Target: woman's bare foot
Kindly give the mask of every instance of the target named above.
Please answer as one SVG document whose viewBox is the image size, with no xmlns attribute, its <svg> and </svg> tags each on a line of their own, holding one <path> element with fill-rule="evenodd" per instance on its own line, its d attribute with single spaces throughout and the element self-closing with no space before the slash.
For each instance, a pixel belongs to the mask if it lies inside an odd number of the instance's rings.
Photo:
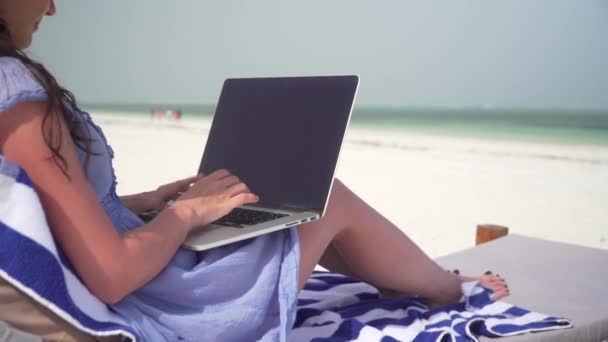
<svg viewBox="0 0 608 342">
<path fill-rule="evenodd" d="M 461 282 L 477 281 L 484 287 L 493 291 L 492 299 L 495 301 L 499 300 L 509 295 L 509 290 L 506 281 L 498 274 L 494 274 L 490 271 L 485 272 L 483 275 L 476 277 L 462 276 L 458 270 L 452 270 L 454 271 L 447 270 L 460 278 Z M 411 294 L 407 294 L 399 291 L 384 289 L 379 289 L 380 298 L 399 298 L 412 296 Z M 429 308 L 433 308 L 449 304 L 452 302 L 444 302 L 433 300 L 431 299 L 428 304 Z"/>
<path fill-rule="evenodd" d="M 459 270 L 447 270 L 460 278 L 461 282 L 477 281 L 484 287 L 490 289 L 493 293 L 491 298 L 495 301 L 502 299 L 510 294 L 506 281 L 498 274 L 494 274 L 490 271 L 485 272 L 484 274 L 477 277 L 473 277 L 460 275 Z M 432 309 L 444 305 L 451 304 L 451 302 L 444 302 L 430 299 L 428 306 Z"/>
<path fill-rule="evenodd" d="M 462 276 L 458 270 L 455 270 L 451 272 L 458 275 L 463 282 L 472 281 L 478 281 L 483 286 L 493 291 L 492 299 L 496 301 L 502 299 L 510 294 L 509 290 L 508 285 L 504 279 L 499 274 L 495 274 L 490 271 L 486 271 L 483 275 L 476 277 Z"/>
</svg>

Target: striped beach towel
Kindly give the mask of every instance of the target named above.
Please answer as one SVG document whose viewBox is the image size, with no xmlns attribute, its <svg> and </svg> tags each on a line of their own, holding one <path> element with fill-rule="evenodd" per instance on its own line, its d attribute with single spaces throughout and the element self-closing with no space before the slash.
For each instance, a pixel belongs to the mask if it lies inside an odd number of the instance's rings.
<svg viewBox="0 0 608 342">
<path fill-rule="evenodd" d="M 375 287 L 357 280 L 334 273 L 322 272 L 315 272 L 299 296 L 299 308 L 295 325 L 290 336 L 290 341 L 329 341 L 333 342 L 346 341 L 380 341 L 384 342 L 403 341 L 442 341 L 477 341 L 480 336 L 493 337 L 510 336 L 530 332 L 538 332 L 573 327 L 569 320 L 533 312 L 499 301 L 495 302 L 491 300 L 492 292 L 475 282 L 464 283 L 462 289 L 464 294 L 462 302 L 429 310 L 423 298 L 399 298 L 383 299 Z"/>
<path fill-rule="evenodd" d="M 476 336 L 506 336 L 531 331 L 539 331 L 571 327 L 569 320 L 533 313 L 502 302 L 492 303 L 489 298 L 490 292 L 474 283 L 465 284 L 464 289 L 467 294 L 465 301 L 440 309 L 428 310 L 422 299 L 380 299 L 376 289 L 369 285 L 341 275 L 328 273 L 315 273 L 299 296 L 297 321 L 288 341 L 451 341 L 476 340 Z M 22 169 L 0 156 L 0 277 L 4 279 L 79 329 L 94 336 L 122 335 L 133 340 L 141 340 L 135 330 L 94 296 L 80 281 L 62 252 L 57 247 L 49 229 L 41 204 L 29 178 Z"/>
<path fill-rule="evenodd" d="M 105 336 L 121 334 L 126 337 L 135 338 L 135 333 L 124 320 L 113 312 L 93 295 L 89 291 L 80 281 L 62 252 L 58 249 L 49 229 L 41 204 L 29 178 L 25 172 L 14 164 L 0 156 L 0 277 L 58 315 L 78 329 L 95 336 Z"/>
</svg>

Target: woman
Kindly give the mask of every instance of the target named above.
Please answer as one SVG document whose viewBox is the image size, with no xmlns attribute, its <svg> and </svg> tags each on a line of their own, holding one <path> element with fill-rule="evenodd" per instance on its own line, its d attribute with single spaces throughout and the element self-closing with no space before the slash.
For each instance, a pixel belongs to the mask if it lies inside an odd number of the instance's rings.
<svg viewBox="0 0 608 342">
<path fill-rule="evenodd" d="M 330 270 L 355 276 L 381 288 L 428 297 L 437 305 L 457 301 L 461 296 L 460 285 L 465 278 L 442 270 L 395 226 L 360 199 L 337 179 L 334 184 L 326 214 L 322 219 L 293 228 L 197 254 L 179 248 L 191 229 L 214 221 L 240 205 L 257 202 L 258 198 L 234 175 L 223 169 L 206 176 L 197 176 L 160 187 L 156 191 L 120 198 L 115 193 L 116 183 L 111 163 L 113 153 L 101 131 L 91 120 L 89 115 L 79 110 L 73 96 L 59 85 L 43 66 L 32 61 L 22 50 L 31 44 L 32 36 L 44 16 L 55 14 L 53 0 L 1 0 L 0 5 L 0 143 L 1 153 L 27 170 L 40 195 L 54 236 L 85 285 L 98 297 L 124 316 L 149 340 L 284 340 L 294 320 L 297 294 L 319 262 Z M 480 281 L 494 291 L 497 299 L 509 294 L 505 282 L 499 276 L 488 274 L 478 277 Z M 166 201 L 174 197 L 176 202 L 145 225 L 136 215 L 146 210 L 163 208 Z"/>
</svg>

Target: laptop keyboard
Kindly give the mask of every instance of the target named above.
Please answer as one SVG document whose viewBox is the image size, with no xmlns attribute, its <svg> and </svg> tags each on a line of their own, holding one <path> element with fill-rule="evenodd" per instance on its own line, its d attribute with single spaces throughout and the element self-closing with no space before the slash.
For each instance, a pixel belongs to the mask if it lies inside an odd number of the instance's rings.
<svg viewBox="0 0 608 342">
<path fill-rule="evenodd" d="M 281 214 L 263 211 L 254 210 L 239 208 L 235 208 L 227 215 L 212 223 L 214 223 L 219 225 L 243 228 L 250 225 L 254 225 L 272 220 L 283 217 L 288 216 L 287 214 Z"/>
</svg>

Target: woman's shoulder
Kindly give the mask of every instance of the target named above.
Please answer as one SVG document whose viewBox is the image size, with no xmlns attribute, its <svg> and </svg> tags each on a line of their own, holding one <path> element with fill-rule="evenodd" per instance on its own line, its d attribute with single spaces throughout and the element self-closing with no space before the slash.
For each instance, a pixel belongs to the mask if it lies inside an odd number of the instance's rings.
<svg viewBox="0 0 608 342">
<path fill-rule="evenodd" d="M 22 62 L 15 58 L 9 57 L 0 57 L 0 112 L 5 110 L 11 106 L 20 102 L 42 100 L 46 98 L 46 94 L 44 89 L 29 70 Z"/>
</svg>

